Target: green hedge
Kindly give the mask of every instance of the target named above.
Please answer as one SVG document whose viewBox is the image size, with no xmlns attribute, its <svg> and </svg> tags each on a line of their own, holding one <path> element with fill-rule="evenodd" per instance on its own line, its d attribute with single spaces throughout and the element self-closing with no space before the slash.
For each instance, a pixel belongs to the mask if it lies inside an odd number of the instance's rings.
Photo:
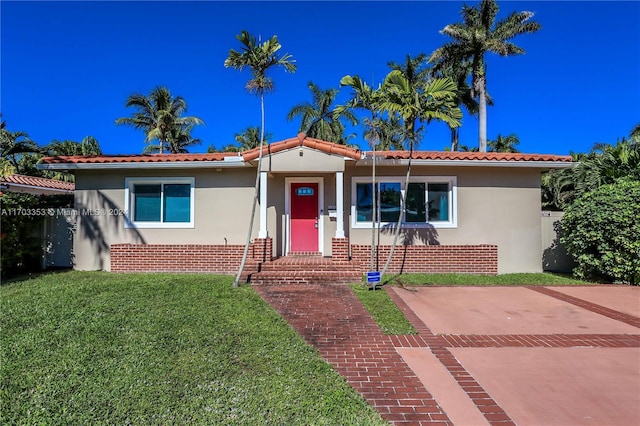
<svg viewBox="0 0 640 426">
<path fill-rule="evenodd" d="M 636 285 L 640 283 L 640 181 L 621 180 L 613 184 L 605 185 L 582 195 L 567 209 L 561 223 L 563 234 L 561 241 L 577 262 L 574 274 L 583 279 L 600 280 L 611 282 L 624 282 Z"/>
<path fill-rule="evenodd" d="M 31 272 L 41 270 L 41 262 L 43 238 L 42 232 L 43 222 L 48 213 L 48 209 L 73 206 L 73 196 L 66 195 L 40 196 L 18 193 L 5 193 L 0 196 L 0 276 L 4 279 Z"/>
</svg>

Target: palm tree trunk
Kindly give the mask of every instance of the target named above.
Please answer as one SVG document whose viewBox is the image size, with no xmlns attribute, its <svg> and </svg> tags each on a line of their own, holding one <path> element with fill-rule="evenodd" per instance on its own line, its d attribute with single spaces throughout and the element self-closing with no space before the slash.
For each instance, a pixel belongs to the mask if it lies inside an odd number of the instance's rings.
<svg viewBox="0 0 640 426">
<path fill-rule="evenodd" d="M 457 151 L 459 142 L 459 128 L 450 127 L 451 133 L 451 151 L 453 152 Z"/>
<path fill-rule="evenodd" d="M 486 93 L 485 80 L 484 76 L 479 76 L 476 85 L 477 85 L 476 89 L 479 95 L 479 103 L 478 107 L 479 119 L 479 152 L 487 152 L 487 108 Z"/>
<path fill-rule="evenodd" d="M 246 240 L 242 259 L 235 279 L 232 287 L 237 288 L 241 279 L 241 275 L 245 267 L 252 234 L 254 219 L 259 196 L 261 170 L 262 156 L 264 137 L 264 95 L 261 93 L 261 135 L 260 139 L 258 163 L 255 182 L 253 202 L 252 207 L 249 225 L 249 228 Z M 262 183 L 266 185 L 266 182 Z"/>
<path fill-rule="evenodd" d="M 372 166 L 372 233 L 370 261 L 370 266 L 369 271 L 374 271 L 375 265 L 375 254 L 376 250 L 375 239 L 376 235 L 377 213 L 377 202 L 376 179 L 376 145 L 374 140 L 372 156 L 373 165 Z"/>
<path fill-rule="evenodd" d="M 405 179 L 404 192 L 401 197 L 401 202 L 399 216 L 394 235 L 394 237 L 390 251 L 382 272 L 383 277 L 386 274 L 387 270 L 390 265 L 397 243 L 401 228 L 403 216 L 405 209 L 409 183 L 410 179 L 412 162 L 412 157 L 414 145 L 414 137 L 412 132 L 410 143 L 409 157 L 406 176 Z"/>
</svg>

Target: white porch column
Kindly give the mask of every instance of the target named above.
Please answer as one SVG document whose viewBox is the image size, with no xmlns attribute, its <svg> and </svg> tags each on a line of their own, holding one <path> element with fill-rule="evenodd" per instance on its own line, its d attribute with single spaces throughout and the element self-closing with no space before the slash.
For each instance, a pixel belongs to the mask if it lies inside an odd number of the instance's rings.
<svg viewBox="0 0 640 426">
<path fill-rule="evenodd" d="M 258 238 L 267 238 L 267 191 L 268 181 L 267 172 L 260 172 L 260 195 L 259 218 L 259 227 Z"/>
<path fill-rule="evenodd" d="M 345 238 L 344 227 L 344 183 L 343 172 L 339 171 L 341 172 L 336 172 L 336 211 L 337 215 L 336 220 L 336 231 L 335 238 Z"/>
</svg>

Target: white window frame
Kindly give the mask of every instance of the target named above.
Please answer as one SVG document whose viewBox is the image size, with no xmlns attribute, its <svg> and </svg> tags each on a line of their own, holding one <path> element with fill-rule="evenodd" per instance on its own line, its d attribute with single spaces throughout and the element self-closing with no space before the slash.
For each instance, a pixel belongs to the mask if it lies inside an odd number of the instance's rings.
<svg viewBox="0 0 640 426">
<path fill-rule="evenodd" d="M 402 222 L 401 228 L 457 228 L 457 176 L 411 176 L 409 182 L 412 183 L 424 183 L 428 189 L 428 184 L 441 183 L 445 183 L 449 185 L 449 221 Z M 371 229 L 373 225 L 373 221 L 357 221 L 357 184 L 368 183 L 372 182 L 371 177 L 361 176 L 352 178 L 351 199 L 351 225 L 353 229 Z M 406 176 L 382 176 L 376 178 L 376 183 L 400 183 L 401 191 L 401 196 L 404 197 Z M 380 222 L 380 227 L 392 225 L 398 222 Z"/>
<path fill-rule="evenodd" d="M 133 178 L 125 178 L 125 228 L 162 228 L 166 229 L 195 228 L 195 178 L 191 177 L 135 177 Z M 146 221 L 134 221 L 133 218 L 135 217 L 133 197 L 134 193 L 133 189 L 136 184 L 190 184 L 190 222 L 163 222 L 164 212 L 164 197 L 161 197 L 161 220 L 156 222 Z"/>
</svg>

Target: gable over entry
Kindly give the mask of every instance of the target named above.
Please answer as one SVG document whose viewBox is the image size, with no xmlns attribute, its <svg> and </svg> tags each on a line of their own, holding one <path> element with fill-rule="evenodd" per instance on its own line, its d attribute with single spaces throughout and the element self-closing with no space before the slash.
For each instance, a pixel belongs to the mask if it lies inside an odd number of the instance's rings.
<svg viewBox="0 0 640 426">
<path fill-rule="evenodd" d="M 260 181 L 265 184 L 260 184 L 260 209 L 258 238 L 268 238 L 267 219 L 267 209 L 269 197 L 267 180 L 274 174 L 285 175 L 285 253 L 292 251 L 317 251 L 324 254 L 324 246 L 323 241 L 324 233 L 322 217 L 324 213 L 324 188 L 322 175 L 333 174 L 335 178 L 335 198 L 328 201 L 335 209 L 336 228 L 334 238 L 345 238 L 344 221 L 344 170 L 347 162 L 354 163 L 362 158 L 361 152 L 345 146 L 309 138 L 301 132 L 298 137 L 263 147 L 263 154 Z M 259 148 L 244 153 L 243 158 L 257 165 Z M 311 197 L 301 196 L 296 192 L 305 187 L 310 193 Z M 319 240 L 316 242 L 307 242 L 310 238 Z M 317 229 L 317 235 L 312 231 Z M 297 217 L 302 214 L 305 218 Z M 311 194 L 316 190 L 318 194 Z M 311 214 L 315 208 L 315 215 Z"/>
</svg>

